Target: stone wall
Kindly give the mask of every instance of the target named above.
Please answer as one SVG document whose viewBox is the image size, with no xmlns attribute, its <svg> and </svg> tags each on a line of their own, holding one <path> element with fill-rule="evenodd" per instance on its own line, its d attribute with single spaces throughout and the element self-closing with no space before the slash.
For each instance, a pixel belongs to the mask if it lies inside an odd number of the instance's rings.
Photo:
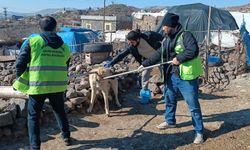
<svg viewBox="0 0 250 150">
<path fill-rule="evenodd" d="M 138 28 L 143 31 L 154 31 L 156 27 L 160 22 L 160 20 L 163 18 L 160 16 L 157 17 L 144 15 L 142 18 L 143 19 L 133 18 L 133 29 L 137 29 Z"/>
</svg>

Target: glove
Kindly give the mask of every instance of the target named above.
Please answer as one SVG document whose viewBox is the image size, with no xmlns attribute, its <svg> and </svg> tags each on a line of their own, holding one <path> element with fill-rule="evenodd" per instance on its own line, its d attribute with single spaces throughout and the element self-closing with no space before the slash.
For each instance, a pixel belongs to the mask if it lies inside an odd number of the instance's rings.
<svg viewBox="0 0 250 150">
<path fill-rule="evenodd" d="M 111 66 L 111 64 L 109 63 L 107 63 L 105 64 L 104 65 L 105 68 L 110 68 Z"/>
<path fill-rule="evenodd" d="M 144 70 L 144 66 L 142 65 L 141 65 L 137 68 L 137 72 L 142 72 Z"/>
</svg>

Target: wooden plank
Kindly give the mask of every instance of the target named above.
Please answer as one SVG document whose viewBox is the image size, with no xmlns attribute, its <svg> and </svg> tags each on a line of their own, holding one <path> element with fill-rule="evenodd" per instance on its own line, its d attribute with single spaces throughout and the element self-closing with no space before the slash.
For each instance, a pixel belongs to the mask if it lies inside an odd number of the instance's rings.
<svg viewBox="0 0 250 150">
<path fill-rule="evenodd" d="M 0 62 L 12 62 L 16 61 L 16 56 L 0 56 Z"/>
</svg>

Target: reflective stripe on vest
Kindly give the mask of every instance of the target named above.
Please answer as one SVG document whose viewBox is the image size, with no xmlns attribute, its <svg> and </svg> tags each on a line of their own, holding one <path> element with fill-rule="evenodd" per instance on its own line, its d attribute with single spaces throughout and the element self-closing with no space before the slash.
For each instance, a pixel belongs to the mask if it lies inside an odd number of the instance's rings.
<svg viewBox="0 0 250 150">
<path fill-rule="evenodd" d="M 68 81 L 49 81 L 39 82 L 37 81 L 33 82 L 29 82 L 29 81 L 24 79 L 21 77 L 20 76 L 18 80 L 20 80 L 18 81 L 26 85 L 31 86 L 63 86 L 68 83 L 66 82 Z"/>
<path fill-rule="evenodd" d="M 191 80 L 195 79 L 199 76 L 203 74 L 202 63 L 200 58 L 199 56 L 191 60 L 185 62 L 179 65 L 180 78 L 183 80 Z M 184 49 L 183 40 L 183 33 L 178 37 L 175 48 L 174 49 L 177 55 L 183 53 Z"/>
<path fill-rule="evenodd" d="M 13 85 L 14 88 L 24 93 L 31 95 L 43 94 L 60 92 L 64 92 L 66 89 L 68 80 L 67 75 L 67 62 L 69 58 L 70 54 L 69 47 L 64 44 L 58 49 L 54 49 L 46 45 L 44 41 L 41 36 L 36 36 L 29 39 L 30 49 L 31 47 L 31 60 L 27 67 L 26 71 L 17 79 Z"/>
<path fill-rule="evenodd" d="M 31 67 L 27 67 L 26 71 L 27 70 L 32 71 L 54 71 L 52 70 L 57 71 L 67 71 L 67 67 L 63 66 L 33 66 Z"/>
</svg>

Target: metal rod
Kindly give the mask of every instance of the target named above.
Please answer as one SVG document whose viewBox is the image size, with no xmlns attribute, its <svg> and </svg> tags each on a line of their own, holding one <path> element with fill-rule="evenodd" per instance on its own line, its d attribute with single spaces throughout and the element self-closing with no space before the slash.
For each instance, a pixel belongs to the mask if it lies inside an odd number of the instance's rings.
<svg viewBox="0 0 250 150">
<path fill-rule="evenodd" d="M 115 77 L 124 75 L 138 72 L 149 69 L 155 67 L 157 67 L 161 65 L 168 64 L 172 63 L 172 61 L 167 61 L 169 62 L 165 62 L 150 66 L 146 67 L 145 66 L 142 70 L 138 70 L 138 69 L 126 72 L 125 72 L 118 74 L 105 77 L 102 79 L 107 79 L 114 78 Z"/>
<path fill-rule="evenodd" d="M 211 16 L 211 6 L 209 6 L 209 12 L 208 21 L 207 36 L 206 48 L 205 59 L 205 78 L 207 82 L 208 80 L 208 55 L 210 47 L 210 30 Z"/>
<path fill-rule="evenodd" d="M 106 15 L 105 17 L 106 13 L 105 11 L 106 7 L 106 0 L 104 0 L 103 14 L 103 40 L 105 43 L 105 19 Z"/>
</svg>

